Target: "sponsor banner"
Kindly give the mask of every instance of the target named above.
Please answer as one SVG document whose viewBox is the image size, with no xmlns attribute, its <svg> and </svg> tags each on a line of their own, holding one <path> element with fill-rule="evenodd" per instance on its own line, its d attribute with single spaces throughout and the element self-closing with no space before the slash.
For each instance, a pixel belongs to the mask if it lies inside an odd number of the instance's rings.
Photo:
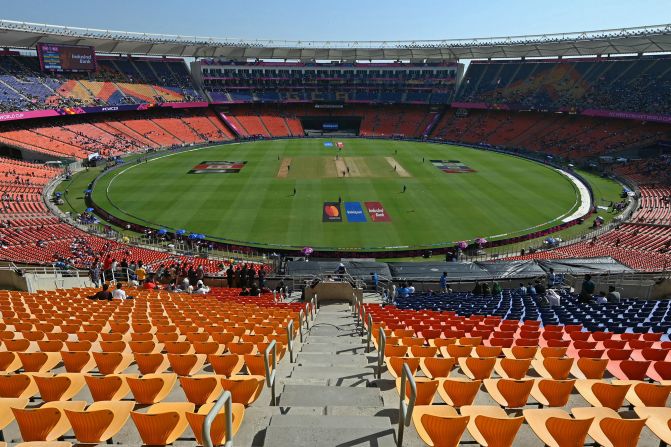
<svg viewBox="0 0 671 447">
<path fill-rule="evenodd" d="M 582 115 L 589 116 L 603 117 L 624 119 L 648 121 L 654 122 L 671 123 L 671 116 L 656 114 L 641 113 L 635 112 L 613 111 L 608 110 L 586 109 L 581 112 Z"/>
<path fill-rule="evenodd" d="M 323 207 L 323 217 L 322 215 L 323 222 L 342 222 L 341 205 L 339 202 L 324 202 Z"/>
<path fill-rule="evenodd" d="M 187 108 L 198 108 L 207 107 L 207 102 L 178 102 L 176 103 L 148 103 L 128 105 L 101 106 L 81 107 L 72 107 L 60 109 L 9 112 L 5 113 L 0 113 L 0 122 L 60 116 L 71 115 L 77 115 L 91 113 L 101 113 L 146 110 L 157 107 L 178 109 Z"/>
<path fill-rule="evenodd" d="M 384 208 L 380 202 L 365 202 L 365 206 L 367 210 L 372 222 L 387 222 L 391 221 L 390 216 L 386 212 Z"/>
<path fill-rule="evenodd" d="M 325 142 L 323 143 L 324 147 L 330 148 L 334 146 L 335 145 L 331 142 Z"/>
<path fill-rule="evenodd" d="M 221 174 L 238 173 L 245 165 L 247 161 L 203 161 L 188 172 L 191 174 L 203 174 L 216 173 Z"/>
<path fill-rule="evenodd" d="M 477 172 L 463 163 L 457 160 L 430 160 L 431 163 L 437 168 L 446 173 L 462 173 Z"/>
<path fill-rule="evenodd" d="M 363 209 L 360 202 L 345 202 L 344 207 L 345 205 L 345 212 L 348 222 L 366 222 L 366 217 Z"/>
</svg>

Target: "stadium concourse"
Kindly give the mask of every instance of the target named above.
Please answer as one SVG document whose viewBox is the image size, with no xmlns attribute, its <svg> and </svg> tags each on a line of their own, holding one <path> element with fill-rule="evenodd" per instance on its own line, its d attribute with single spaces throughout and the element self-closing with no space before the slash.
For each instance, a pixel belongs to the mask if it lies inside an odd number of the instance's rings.
<svg viewBox="0 0 671 447">
<path fill-rule="evenodd" d="M 136 445 L 293 447 L 330 446 L 580 446 L 589 443 L 613 447 L 671 445 L 671 302 L 664 287 L 671 258 L 671 193 L 668 148 L 671 143 L 671 56 L 671 45 L 667 28 L 447 43 L 380 44 L 380 48 L 364 48 L 352 41 L 343 49 L 321 42 L 276 48 L 272 42 L 189 41 L 179 37 L 0 22 L 0 260 L 15 264 L 0 269 L 2 274 L 35 266 L 53 266 L 52 274 L 80 270 L 118 291 L 112 295 L 93 287 L 30 291 L 0 290 L 0 446 L 57 447 L 104 444 Z M 52 208 L 54 186 L 92 161 L 106 164 L 141 160 L 165 152 L 259 139 L 304 138 L 315 135 L 399 139 L 456 144 L 549 160 L 619 178 L 636 209 L 597 236 L 508 258 L 513 260 L 611 257 L 628 268 L 627 296 L 612 290 L 607 299 L 586 279 L 582 289 L 556 285 L 550 269 L 533 292 L 525 287 L 484 290 L 455 277 L 431 292 L 438 278 L 395 300 L 391 278 L 372 277 L 376 292 L 340 296 L 346 303 L 308 297 L 308 283 L 244 258 L 248 247 L 237 247 L 241 263 L 176 253 L 88 233 L 77 225 L 94 219 L 83 207 L 76 223 Z M 659 294 L 642 300 L 643 280 L 654 277 Z M 339 285 L 358 288 L 362 281 L 338 269 Z M 213 287 L 193 289 L 177 285 L 185 276 L 193 286 L 203 279 Z M 121 273 L 135 281 L 121 286 L 109 277 Z M 246 288 L 258 280 L 262 290 L 251 293 Z M 609 48 L 609 55 L 594 55 L 594 48 Z M 322 282 L 336 285 L 330 270 Z M 274 292 L 264 288 L 262 271 Z"/>
</svg>

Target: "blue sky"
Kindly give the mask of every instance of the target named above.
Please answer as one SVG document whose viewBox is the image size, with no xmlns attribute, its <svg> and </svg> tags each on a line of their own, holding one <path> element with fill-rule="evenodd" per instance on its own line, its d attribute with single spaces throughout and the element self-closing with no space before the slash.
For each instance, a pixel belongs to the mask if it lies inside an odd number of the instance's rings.
<svg viewBox="0 0 671 447">
<path fill-rule="evenodd" d="M 452 0 L 340 0 L 336 1 L 260 0 L 242 1 L 220 0 L 86 0 L 4 0 L 0 15 L 4 19 L 118 30 L 219 37 L 288 39 L 293 40 L 399 40 L 461 38 L 592 30 L 667 23 L 671 23 L 671 0 L 511 0 L 507 1 L 487 0 L 456 1 Z"/>
</svg>

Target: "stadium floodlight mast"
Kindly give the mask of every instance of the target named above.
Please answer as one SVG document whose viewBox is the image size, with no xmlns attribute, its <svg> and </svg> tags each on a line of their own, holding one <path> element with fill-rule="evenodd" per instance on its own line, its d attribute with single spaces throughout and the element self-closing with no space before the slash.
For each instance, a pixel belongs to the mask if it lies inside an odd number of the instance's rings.
<svg viewBox="0 0 671 447">
<path fill-rule="evenodd" d="M 188 36 L 98 29 L 5 20 L 0 20 L 0 46 L 15 48 L 32 48 L 39 42 L 65 43 L 94 46 L 100 52 L 191 57 L 227 57 L 242 52 L 252 58 L 271 58 L 276 54 L 286 54 L 287 50 L 295 50 L 299 60 L 311 60 L 314 51 L 323 52 L 326 58 L 335 59 L 341 54 L 343 59 L 357 58 L 361 60 L 378 59 L 380 55 L 389 60 L 409 58 L 416 59 L 463 59 L 527 57 L 580 56 L 608 54 L 634 54 L 671 52 L 671 24 L 667 24 L 599 30 L 531 35 L 518 35 L 461 39 L 413 40 L 385 41 L 379 40 L 357 41 L 338 40 L 310 41 L 300 40 L 221 38 L 197 36 Z"/>
</svg>

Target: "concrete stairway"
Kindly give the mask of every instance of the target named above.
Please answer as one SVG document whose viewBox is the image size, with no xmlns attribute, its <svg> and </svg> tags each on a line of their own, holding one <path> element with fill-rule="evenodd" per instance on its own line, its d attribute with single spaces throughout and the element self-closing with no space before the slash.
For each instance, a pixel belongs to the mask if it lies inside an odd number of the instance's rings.
<svg viewBox="0 0 671 447">
<path fill-rule="evenodd" d="M 375 355 L 365 356 L 363 339 L 357 334 L 349 304 L 322 304 L 320 309 L 296 357 L 296 363 L 290 364 L 285 359 L 277 374 L 278 407 L 253 406 L 249 408 L 241 429 L 235 441 L 236 445 L 286 447 L 339 446 L 363 446 L 390 447 L 395 446 L 395 431 L 391 424 L 391 418 L 397 418 L 397 409 L 390 406 L 385 408 L 383 397 L 374 380 Z"/>
</svg>

